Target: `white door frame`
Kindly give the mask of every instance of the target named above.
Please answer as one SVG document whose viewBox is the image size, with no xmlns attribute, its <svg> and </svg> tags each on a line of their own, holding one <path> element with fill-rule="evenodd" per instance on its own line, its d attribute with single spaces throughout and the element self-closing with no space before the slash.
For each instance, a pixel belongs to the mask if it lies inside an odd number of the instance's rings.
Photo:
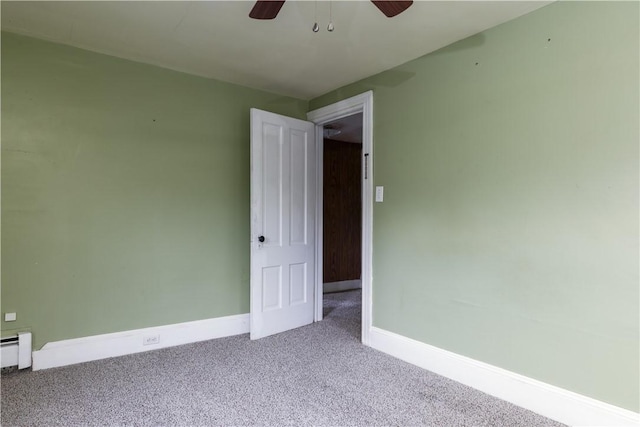
<svg viewBox="0 0 640 427">
<path fill-rule="evenodd" d="M 317 168 L 316 217 L 316 254 L 315 321 L 320 321 L 323 317 L 323 126 L 327 123 L 348 116 L 359 113 L 363 113 L 362 174 L 362 285 L 362 308 L 361 335 L 363 344 L 370 345 L 370 332 L 372 325 L 372 230 L 373 196 L 373 92 L 369 91 L 307 113 L 307 119 L 316 125 Z"/>
</svg>

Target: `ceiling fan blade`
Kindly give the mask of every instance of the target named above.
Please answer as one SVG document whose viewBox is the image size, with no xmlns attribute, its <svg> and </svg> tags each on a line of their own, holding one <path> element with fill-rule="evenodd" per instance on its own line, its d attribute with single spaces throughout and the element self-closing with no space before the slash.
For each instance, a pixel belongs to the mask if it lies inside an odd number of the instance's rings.
<svg viewBox="0 0 640 427">
<path fill-rule="evenodd" d="M 410 7 L 413 3 L 413 1 L 379 1 L 371 0 L 380 11 L 385 15 L 390 18 L 395 16 L 403 12 Z"/>
<path fill-rule="evenodd" d="M 285 1 L 258 0 L 255 4 L 250 13 L 249 16 L 254 19 L 267 20 L 274 19 L 278 14 Z"/>
</svg>

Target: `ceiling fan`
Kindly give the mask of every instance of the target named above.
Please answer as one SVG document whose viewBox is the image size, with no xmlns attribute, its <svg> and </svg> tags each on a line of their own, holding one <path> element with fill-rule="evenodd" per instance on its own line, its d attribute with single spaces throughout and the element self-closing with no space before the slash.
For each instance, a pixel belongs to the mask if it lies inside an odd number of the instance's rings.
<svg viewBox="0 0 640 427">
<path fill-rule="evenodd" d="M 257 0 L 249 15 L 252 19 L 268 20 L 273 19 L 277 16 L 285 1 L 261 0 Z M 390 18 L 402 13 L 412 5 L 413 1 L 377 1 L 371 0 L 372 3 L 386 16 Z"/>
</svg>

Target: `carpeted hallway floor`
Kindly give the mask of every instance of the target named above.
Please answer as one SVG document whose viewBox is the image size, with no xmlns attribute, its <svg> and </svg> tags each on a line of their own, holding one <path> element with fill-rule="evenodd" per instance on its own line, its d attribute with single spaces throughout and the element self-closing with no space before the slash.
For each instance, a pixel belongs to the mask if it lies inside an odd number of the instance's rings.
<svg viewBox="0 0 640 427">
<path fill-rule="evenodd" d="M 49 370 L 16 372 L 2 375 L 2 425 L 65 425 L 131 425 L 176 426 L 250 425 L 417 426 L 556 426 L 560 424 L 364 346 L 359 343 L 360 291 L 325 295 L 325 320 L 299 329 L 251 342 L 246 335 L 226 338 Z"/>
</svg>

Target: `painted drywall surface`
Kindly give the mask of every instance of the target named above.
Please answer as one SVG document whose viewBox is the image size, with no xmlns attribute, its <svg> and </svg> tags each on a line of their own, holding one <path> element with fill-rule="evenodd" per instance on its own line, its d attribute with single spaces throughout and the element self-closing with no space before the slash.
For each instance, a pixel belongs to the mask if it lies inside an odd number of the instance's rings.
<svg viewBox="0 0 640 427">
<path fill-rule="evenodd" d="M 2 312 L 17 311 L 18 322 L 2 323 L 3 332 L 19 328 L 31 328 L 36 349 L 51 341 L 249 312 L 249 108 L 255 107 L 301 118 L 307 110 L 306 102 L 11 34 L 2 33 Z"/>
<path fill-rule="evenodd" d="M 554 4 L 409 63 L 310 101 L 312 110 L 366 90 L 374 89 L 374 137 L 375 185 L 385 185 L 385 202 L 374 206 L 373 325 L 634 411 L 639 411 L 639 280 L 638 276 L 639 160 L 639 64 L 638 3 L 569 2 Z"/>
</svg>

